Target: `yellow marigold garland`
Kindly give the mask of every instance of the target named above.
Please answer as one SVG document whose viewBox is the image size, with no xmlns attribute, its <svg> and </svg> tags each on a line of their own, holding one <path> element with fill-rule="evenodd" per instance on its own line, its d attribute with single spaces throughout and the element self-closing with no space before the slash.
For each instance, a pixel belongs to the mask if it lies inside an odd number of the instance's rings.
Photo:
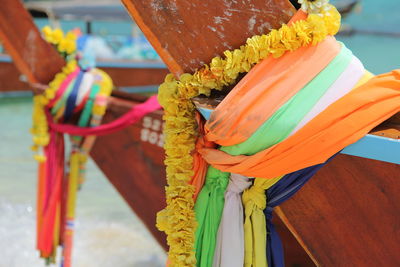
<svg viewBox="0 0 400 267">
<path fill-rule="evenodd" d="M 37 161 L 41 162 L 45 161 L 45 158 L 43 148 L 48 145 L 49 141 L 48 126 L 44 108 L 55 96 L 55 94 L 60 85 L 66 77 L 76 69 L 77 65 L 76 60 L 69 60 L 60 73 L 56 74 L 55 78 L 50 82 L 48 87 L 43 94 L 38 94 L 33 97 L 33 112 L 32 117 L 33 125 L 31 129 L 32 137 L 34 145 L 32 147 L 33 151 L 38 152 L 33 156 Z M 72 32 L 67 33 L 65 36 L 61 29 L 56 29 L 52 30 L 49 26 L 45 26 L 42 30 L 45 40 L 57 47 L 57 50 L 61 53 L 63 53 L 65 57 L 72 55 L 76 52 L 76 42 L 77 36 Z"/>
<path fill-rule="evenodd" d="M 156 226 L 167 234 L 167 241 L 170 248 L 169 255 L 171 266 L 195 266 L 194 235 L 196 225 L 193 196 L 194 188 L 188 183 L 193 175 L 193 159 L 191 154 L 195 148 L 195 143 L 197 135 L 197 125 L 195 119 L 195 106 L 190 99 L 201 94 L 208 96 L 212 89 L 221 90 L 223 86 L 233 84 L 240 73 L 248 72 L 253 66 L 269 55 L 278 58 L 288 51 L 294 51 L 302 46 L 315 45 L 322 41 L 329 35 L 335 35 L 340 27 L 340 15 L 334 6 L 328 5 L 321 10 L 321 14 L 309 14 L 306 20 L 297 21 L 289 26 L 284 24 L 280 29 L 271 31 L 268 35 L 255 36 L 247 40 L 246 44 L 235 50 L 224 52 L 224 58 L 218 57 L 213 58 L 210 64 L 203 67 L 193 74 L 182 74 L 177 81 L 172 74 L 167 75 L 164 82 L 159 88 L 158 99 L 164 110 L 165 129 L 164 127 L 165 143 L 167 183 L 166 194 L 167 207 L 158 213 Z"/>
</svg>

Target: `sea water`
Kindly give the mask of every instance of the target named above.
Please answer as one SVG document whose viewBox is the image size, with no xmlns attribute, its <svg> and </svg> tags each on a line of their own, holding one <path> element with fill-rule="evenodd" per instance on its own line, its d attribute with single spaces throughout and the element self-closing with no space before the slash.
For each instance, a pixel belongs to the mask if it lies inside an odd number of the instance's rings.
<svg viewBox="0 0 400 267">
<path fill-rule="evenodd" d="M 127 205 L 103 175 L 93 163 L 89 162 L 87 180 L 78 195 L 76 229 L 73 253 L 73 267 L 140 267 L 164 266 L 165 254 L 139 220 L 131 211 Z M 44 266 L 44 262 L 38 258 L 35 248 L 35 215 L 36 181 L 36 164 L 32 158 L 32 154 L 29 148 L 31 144 L 31 138 L 29 134 L 31 110 L 31 98 L 23 98 L 5 99 L 0 98 L 0 267 L 33 267 Z M 349 37 L 339 36 L 338 38 L 346 44 L 363 62 L 368 69 L 375 73 L 381 73 L 400 67 L 400 39 L 387 37 L 366 35 L 357 35 Z M 357 29 L 367 29 L 390 32 L 399 32 L 400 18 L 397 0 L 378 1 L 374 0 L 364 0 L 360 11 L 349 16 L 344 22 Z M 107 23 L 96 27 L 112 30 L 113 24 Z M 130 32 L 130 25 L 125 25 L 126 33 Z"/>
</svg>

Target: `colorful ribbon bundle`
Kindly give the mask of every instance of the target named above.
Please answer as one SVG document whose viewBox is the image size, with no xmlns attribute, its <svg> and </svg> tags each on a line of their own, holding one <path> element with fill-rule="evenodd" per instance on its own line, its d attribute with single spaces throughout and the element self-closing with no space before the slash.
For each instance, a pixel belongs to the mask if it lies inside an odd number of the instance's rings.
<svg viewBox="0 0 400 267">
<path fill-rule="evenodd" d="M 33 131 L 36 148 L 40 152 L 35 156 L 39 161 L 39 172 L 37 229 L 38 233 L 37 246 L 43 257 L 55 262 L 56 249 L 59 244 L 63 246 L 63 252 L 62 256 L 63 266 L 70 266 L 75 213 L 76 194 L 79 186 L 83 181 L 85 173 L 85 165 L 90 150 L 95 140 L 95 136 L 84 137 L 77 135 L 71 136 L 71 148 L 68 169 L 64 165 L 64 136 L 48 126 L 47 121 L 62 123 L 71 123 L 75 121 L 79 127 L 95 127 L 99 125 L 106 109 L 108 97 L 112 90 L 112 82 L 108 75 L 100 70 L 93 68 L 85 68 L 76 61 L 76 44 L 77 36 L 72 32 L 67 34 L 65 38 L 60 30 L 51 31 L 47 26 L 44 30 L 45 38 L 55 45 L 68 61 L 62 72 L 58 74 L 42 95 L 35 95 L 34 100 Z M 37 142 L 38 138 L 42 142 Z"/>
<path fill-rule="evenodd" d="M 159 213 L 158 226 L 167 233 L 170 247 L 169 260 L 171 266 L 284 266 L 282 246 L 271 222 L 273 208 L 289 198 L 331 158 L 343 148 L 361 138 L 377 125 L 400 111 L 400 70 L 373 77 L 344 45 L 334 39 L 337 11 L 325 1 L 302 1 L 308 15 L 300 9 L 291 22 L 280 29 L 265 36 L 251 38 L 246 45 L 232 52 L 225 52 L 226 59 L 217 58 L 193 75 L 183 74 L 178 81 L 169 75 L 160 87 L 159 99 L 165 110 L 167 170 L 167 208 Z M 253 64 L 253 55 L 261 52 L 249 47 L 256 40 L 262 40 L 257 47 L 263 50 L 265 55 L 219 104 L 203 127 L 203 122 L 195 126 L 195 109 L 189 99 L 200 94 L 208 95 L 211 89 L 220 89 L 222 85 L 231 84 L 239 72 L 246 72 L 247 63 Z M 241 202 L 231 200 L 230 183 L 244 183 L 236 192 L 236 198 L 244 190 Z M 260 177 L 251 180 L 252 185 L 247 190 L 248 177 Z M 226 234 L 227 230 L 236 235 L 235 240 Z M 276 54 L 277 46 L 284 52 Z M 193 144 L 197 136 L 197 145 Z"/>
<path fill-rule="evenodd" d="M 46 258 L 48 262 L 55 262 L 58 244 L 63 247 L 62 260 L 62 266 L 67 267 L 71 266 L 72 243 L 74 228 L 76 197 L 77 192 L 84 179 L 85 173 L 85 164 L 95 140 L 95 136 L 112 133 L 136 122 L 148 113 L 160 108 L 155 95 L 144 103 L 135 106 L 120 118 L 110 123 L 100 126 L 102 118 L 105 113 L 108 99 L 113 87 L 110 77 L 102 71 L 86 64 L 88 60 L 81 55 L 76 50 L 77 35 L 72 31 L 65 36 L 60 29 L 52 30 L 46 26 L 44 32 L 46 40 L 55 45 L 60 53 L 67 59 L 67 64 L 63 69 L 61 73 L 57 74 L 43 94 L 34 95 L 33 127 L 32 131 L 34 144 L 33 150 L 38 151 L 34 158 L 39 161 L 37 208 L 37 247 L 40 252 L 41 257 Z M 69 152 L 68 167 L 65 167 L 64 133 L 70 134 L 71 148 Z"/>
</svg>

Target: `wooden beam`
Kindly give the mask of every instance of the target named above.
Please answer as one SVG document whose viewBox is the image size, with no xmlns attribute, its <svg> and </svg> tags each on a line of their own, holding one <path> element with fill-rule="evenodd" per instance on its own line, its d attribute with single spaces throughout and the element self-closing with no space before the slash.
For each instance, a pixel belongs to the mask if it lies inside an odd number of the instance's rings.
<svg viewBox="0 0 400 267">
<path fill-rule="evenodd" d="M 214 57 L 220 55 L 226 50 L 236 48 L 245 43 L 247 38 L 257 34 L 268 33 L 271 29 L 278 28 L 284 23 L 288 22 L 295 10 L 288 0 L 256 0 L 252 1 L 246 0 L 235 1 L 217 0 L 212 1 L 192 0 L 153 0 L 149 1 L 135 0 L 122 0 L 128 11 L 171 71 L 177 75 L 187 72 L 191 73 L 196 69 L 209 62 Z"/>
<path fill-rule="evenodd" d="M 314 261 L 320 266 L 369 266 L 373 267 L 388 266 L 399 266 L 400 260 L 400 234 L 399 230 L 400 190 L 399 180 L 400 176 L 400 165 L 345 155 L 339 155 L 325 166 L 296 194 L 290 199 L 282 204 L 278 214 L 300 240 Z"/>
<path fill-rule="evenodd" d="M 11 56 L 20 72 L 25 75 L 30 83 L 38 83 L 47 84 L 52 80 L 55 74 L 59 72 L 65 63 L 63 59 L 52 46 L 42 39 L 41 35 L 34 23 L 30 15 L 19 0 L 2 0 L 0 11 L 0 39 L 6 50 Z"/>
</svg>

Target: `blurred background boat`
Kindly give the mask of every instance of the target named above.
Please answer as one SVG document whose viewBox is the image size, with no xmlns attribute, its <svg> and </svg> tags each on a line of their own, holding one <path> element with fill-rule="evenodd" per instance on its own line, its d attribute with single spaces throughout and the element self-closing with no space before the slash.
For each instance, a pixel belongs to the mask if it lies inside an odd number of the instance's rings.
<svg viewBox="0 0 400 267">
<path fill-rule="evenodd" d="M 162 81 L 168 72 L 165 66 L 155 51 L 132 20 L 122 5 L 117 1 L 108 1 L 85 2 L 79 1 L 26 1 L 25 6 L 32 16 L 38 28 L 48 25 L 54 28 L 61 28 L 66 31 L 78 28 L 85 36 L 85 45 L 83 50 L 85 54 L 89 54 L 97 60 L 97 66 L 107 72 L 113 80 L 115 85 L 120 91 L 136 93 L 140 92 L 147 93 L 157 91 L 157 85 Z M 0 48 L 0 95 L 21 95 L 30 93 L 25 77 L 20 73 L 4 50 Z"/>
</svg>

